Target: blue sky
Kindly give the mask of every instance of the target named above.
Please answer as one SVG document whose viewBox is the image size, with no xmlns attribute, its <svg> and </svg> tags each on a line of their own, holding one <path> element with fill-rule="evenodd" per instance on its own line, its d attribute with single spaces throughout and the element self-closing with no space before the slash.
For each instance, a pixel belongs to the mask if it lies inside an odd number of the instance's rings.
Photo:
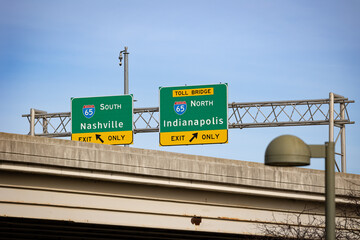
<svg viewBox="0 0 360 240">
<path fill-rule="evenodd" d="M 360 81 L 360 2 L 356 0 L 338 1 L 290 1 L 286 0 L 226 1 L 222 0 L 172 1 L 42 1 L 0 0 L 0 113 L 0 132 L 27 134 L 29 126 L 27 119 L 20 117 L 32 108 L 53 112 L 70 112 L 70 97 L 117 95 L 123 93 L 123 69 L 118 66 L 118 55 L 125 45 L 129 47 L 129 68 L 130 90 L 137 101 L 135 107 L 158 107 L 158 87 L 165 86 L 212 84 L 221 82 L 229 84 L 229 102 L 271 101 L 327 98 L 330 91 L 357 101 L 349 107 L 350 118 L 357 123 L 347 126 L 347 172 L 360 174 L 359 125 L 360 109 L 359 105 Z M 229 130 L 229 144 L 194 146 L 159 147 L 158 133 L 136 134 L 132 147 L 170 151 L 257 162 L 262 162 L 267 143 L 280 134 L 295 134 L 310 144 L 321 144 L 328 140 L 328 126 L 310 126 L 306 127 L 290 127 Z M 310 168 L 323 169 L 323 161 L 314 159 Z"/>
</svg>

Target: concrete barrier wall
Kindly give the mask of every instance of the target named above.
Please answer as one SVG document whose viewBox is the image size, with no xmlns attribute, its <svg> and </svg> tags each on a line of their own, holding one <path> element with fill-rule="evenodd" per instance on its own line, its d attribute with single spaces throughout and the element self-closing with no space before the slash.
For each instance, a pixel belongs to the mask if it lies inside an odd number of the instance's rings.
<svg viewBox="0 0 360 240">
<path fill-rule="evenodd" d="M 113 146 L 64 140 L 3 133 L 0 133 L 0 156 L 2 161 L 6 161 L 33 164 L 90 170 L 105 171 L 179 179 L 229 184 L 294 191 L 304 191 L 314 193 L 324 193 L 324 171 L 301 168 L 289 168 L 269 167 L 259 163 L 183 154 L 118 146 Z M 353 182 L 360 183 L 360 175 L 336 173 L 336 188 L 337 194 L 347 194 L 349 190 L 360 190 Z"/>
</svg>

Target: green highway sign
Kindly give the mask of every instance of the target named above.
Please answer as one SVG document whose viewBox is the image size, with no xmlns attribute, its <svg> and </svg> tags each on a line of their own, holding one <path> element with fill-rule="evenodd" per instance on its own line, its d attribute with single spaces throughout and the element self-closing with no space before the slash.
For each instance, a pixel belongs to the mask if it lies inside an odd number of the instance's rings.
<svg viewBox="0 0 360 240">
<path fill-rule="evenodd" d="M 97 143 L 117 145 L 120 144 L 133 144 L 133 95 L 119 95 L 117 96 L 90 97 L 80 98 L 71 98 L 71 105 L 72 133 L 71 139 L 77 141 Z"/>
<path fill-rule="evenodd" d="M 187 145 L 201 144 L 228 143 L 228 116 L 227 118 L 228 109 L 227 84 L 215 84 L 213 85 L 181 86 L 177 87 L 160 87 L 160 133 L 159 137 L 160 141 L 160 146 Z"/>
</svg>

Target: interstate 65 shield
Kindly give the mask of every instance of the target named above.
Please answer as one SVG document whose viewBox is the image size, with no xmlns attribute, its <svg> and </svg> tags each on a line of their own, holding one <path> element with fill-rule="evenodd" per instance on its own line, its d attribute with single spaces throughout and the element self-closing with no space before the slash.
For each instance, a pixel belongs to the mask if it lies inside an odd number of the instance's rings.
<svg viewBox="0 0 360 240">
<path fill-rule="evenodd" d="M 178 101 L 174 103 L 174 109 L 177 114 L 180 115 L 184 114 L 186 110 L 187 106 L 186 101 Z"/>
</svg>

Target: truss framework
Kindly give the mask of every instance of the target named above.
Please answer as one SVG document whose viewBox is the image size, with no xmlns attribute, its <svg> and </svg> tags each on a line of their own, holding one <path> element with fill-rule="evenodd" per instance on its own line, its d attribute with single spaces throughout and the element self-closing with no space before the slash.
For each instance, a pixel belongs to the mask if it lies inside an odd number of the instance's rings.
<svg viewBox="0 0 360 240">
<path fill-rule="evenodd" d="M 354 101 L 335 94 L 335 98 L 324 99 L 306 100 L 277 101 L 273 102 L 260 102 L 238 103 L 234 102 L 228 104 L 228 123 L 229 129 L 238 128 L 278 127 L 287 126 L 331 125 L 330 116 L 334 115 L 333 120 L 333 125 L 340 128 L 338 136 L 336 138 L 335 145 L 340 136 L 341 142 L 341 153 L 337 153 L 345 163 L 345 125 L 355 123 L 349 119 L 348 105 Z M 27 118 L 30 124 L 30 130 L 29 135 L 49 137 L 67 137 L 71 136 L 71 112 L 49 113 L 31 108 L 30 114 L 21 115 Z M 159 107 L 149 107 L 147 108 L 134 108 L 134 133 L 159 132 Z M 343 171 L 345 166 L 342 166 Z M 341 169 L 337 166 L 339 171 Z"/>
</svg>

